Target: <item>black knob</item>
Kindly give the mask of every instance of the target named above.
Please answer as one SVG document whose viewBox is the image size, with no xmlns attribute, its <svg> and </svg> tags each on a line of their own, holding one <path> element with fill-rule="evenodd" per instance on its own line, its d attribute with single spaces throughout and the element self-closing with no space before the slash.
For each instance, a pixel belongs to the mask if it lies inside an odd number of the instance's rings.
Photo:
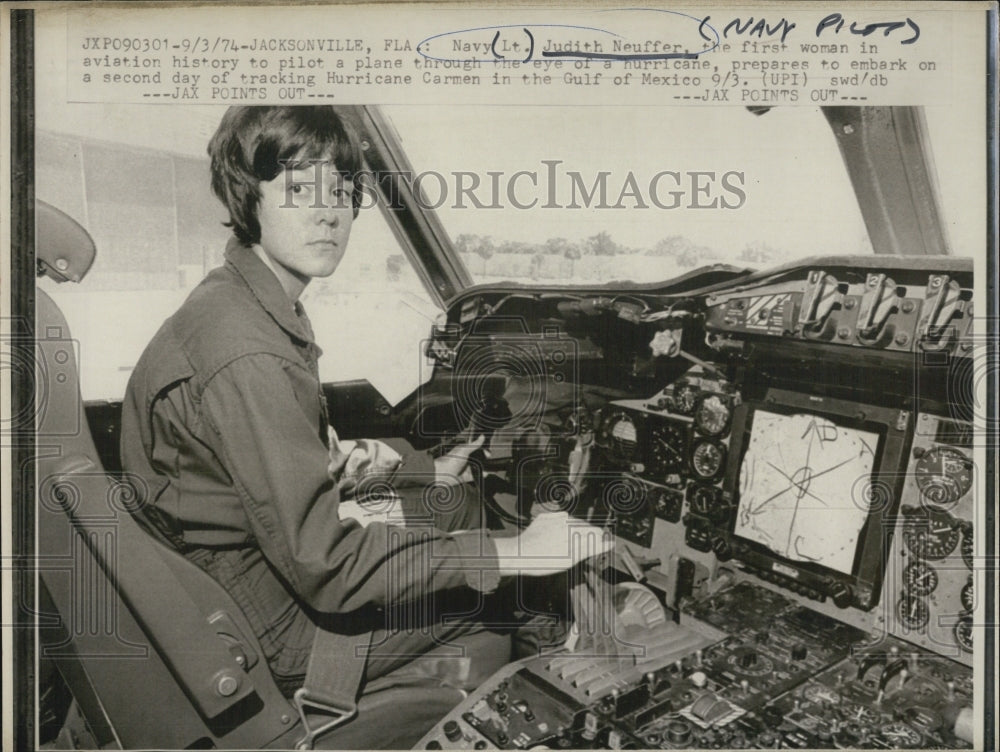
<svg viewBox="0 0 1000 752">
<path fill-rule="evenodd" d="M 732 556 L 732 549 L 730 543 L 724 538 L 720 536 L 715 538 L 712 542 L 711 548 L 717 557 L 719 561 L 728 561 Z"/>
<path fill-rule="evenodd" d="M 474 744 L 474 749 L 478 750 L 482 750 L 487 748 L 487 742 L 483 740 L 479 740 Z"/>
<path fill-rule="evenodd" d="M 430 740 L 425 746 L 426 749 L 433 750 L 439 750 L 443 748 L 441 743 L 436 740 Z"/>
<path fill-rule="evenodd" d="M 847 608 L 853 603 L 853 592 L 851 587 L 845 583 L 839 582 L 834 584 L 829 588 L 829 593 L 835 605 L 839 608 Z"/>
<path fill-rule="evenodd" d="M 676 744 L 681 744 L 685 743 L 690 739 L 692 728 L 688 721 L 680 719 L 676 719 L 669 722 L 666 728 L 667 739 Z"/>
<path fill-rule="evenodd" d="M 752 668 L 758 664 L 758 654 L 754 651 L 749 651 L 742 655 L 738 660 L 739 665 L 744 668 Z"/>
<path fill-rule="evenodd" d="M 458 723 L 454 720 L 450 720 L 444 724 L 443 731 L 446 737 L 450 741 L 455 742 L 462 738 L 462 732 Z"/>
<path fill-rule="evenodd" d="M 793 646 L 791 650 L 791 659 L 794 661 L 800 661 L 805 659 L 807 655 L 807 650 L 806 645 L 798 644 Z"/>
</svg>

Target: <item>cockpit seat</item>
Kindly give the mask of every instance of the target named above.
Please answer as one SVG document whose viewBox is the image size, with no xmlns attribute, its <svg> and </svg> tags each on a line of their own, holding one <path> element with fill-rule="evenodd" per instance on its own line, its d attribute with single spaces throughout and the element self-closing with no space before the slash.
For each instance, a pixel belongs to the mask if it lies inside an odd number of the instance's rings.
<svg viewBox="0 0 1000 752">
<path fill-rule="evenodd" d="M 225 590 L 194 564 L 149 536 L 131 516 L 138 495 L 127 474 L 119 478 L 104 473 L 86 421 L 77 372 L 77 348 L 63 314 L 48 294 L 38 289 L 34 337 L 16 346 L 32 356 L 36 378 L 36 503 L 40 660 L 54 663 L 73 696 L 95 745 L 128 748 L 293 748 L 304 735 L 296 708 L 278 690 L 244 614 Z M 420 670 L 419 661 L 366 687 L 355 718 L 318 739 L 317 748 L 408 748 L 465 696 L 463 692 Z M 38 271 L 60 281 L 81 279 L 93 258 L 93 244 L 87 232 L 66 214 L 39 202 Z M 510 657 L 497 647 L 496 634 L 484 633 L 472 636 L 465 650 L 492 656 L 497 668 Z"/>
</svg>

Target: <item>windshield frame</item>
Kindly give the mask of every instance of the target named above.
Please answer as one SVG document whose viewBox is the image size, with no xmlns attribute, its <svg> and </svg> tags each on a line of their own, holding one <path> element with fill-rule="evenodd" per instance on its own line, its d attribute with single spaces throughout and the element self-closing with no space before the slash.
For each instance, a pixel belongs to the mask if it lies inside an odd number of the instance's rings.
<svg viewBox="0 0 1000 752">
<path fill-rule="evenodd" d="M 819 107 L 832 131 L 875 255 L 929 255 L 950 254 L 923 108 L 910 106 Z M 372 188 L 378 195 L 380 209 L 412 263 L 420 270 L 425 286 L 440 305 L 448 307 L 471 289 L 570 290 L 614 288 L 641 291 L 685 290 L 705 285 L 690 282 L 701 277 L 709 285 L 718 284 L 721 278 L 738 278 L 770 264 L 749 266 L 726 263 L 703 264 L 673 277 L 647 282 L 619 279 L 597 282 L 548 282 L 531 284 L 515 279 L 477 283 L 459 252 L 454 241 L 437 211 L 414 194 L 421 188 L 406 180 L 385 179 L 384 175 L 415 174 L 400 136 L 389 115 L 378 106 L 338 107 L 358 128 L 365 150 L 367 165 L 378 178 Z"/>
</svg>

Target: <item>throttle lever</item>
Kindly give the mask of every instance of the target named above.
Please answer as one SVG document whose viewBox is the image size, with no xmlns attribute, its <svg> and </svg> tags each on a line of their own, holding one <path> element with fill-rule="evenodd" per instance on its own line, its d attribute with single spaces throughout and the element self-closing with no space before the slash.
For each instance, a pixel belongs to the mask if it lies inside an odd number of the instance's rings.
<svg viewBox="0 0 1000 752">
<path fill-rule="evenodd" d="M 885 654 L 879 653 L 869 653 L 860 661 L 856 677 L 858 681 L 864 681 L 865 674 L 874 666 L 887 663 Z"/>
<path fill-rule="evenodd" d="M 882 273 L 869 274 L 866 283 L 866 290 L 862 296 L 858 314 L 857 329 L 860 337 L 871 339 L 876 337 L 898 302 L 897 286 L 894 280 Z"/>
<path fill-rule="evenodd" d="M 841 301 L 843 296 L 838 291 L 839 282 L 834 276 L 822 271 L 811 271 L 809 275 L 803 294 L 798 323 L 803 327 L 818 327 L 827 317 L 835 305 Z"/>
<path fill-rule="evenodd" d="M 904 684 L 908 674 L 908 662 L 904 659 L 899 659 L 887 665 L 880 678 L 879 685 L 879 693 L 884 692 L 888 684 L 895 676 L 900 675 Z"/>
<path fill-rule="evenodd" d="M 934 275 L 929 276 L 925 301 L 925 316 L 923 329 L 926 337 L 932 340 L 941 340 L 947 331 L 947 326 L 952 317 L 961 309 L 960 298 L 961 288 L 957 281 L 953 280 L 947 275 Z"/>
</svg>

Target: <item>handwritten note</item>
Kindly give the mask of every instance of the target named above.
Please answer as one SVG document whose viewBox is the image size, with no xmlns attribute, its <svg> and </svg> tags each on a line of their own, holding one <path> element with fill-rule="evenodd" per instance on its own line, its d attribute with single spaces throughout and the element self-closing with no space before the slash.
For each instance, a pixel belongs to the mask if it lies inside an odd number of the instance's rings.
<svg viewBox="0 0 1000 752">
<path fill-rule="evenodd" d="M 877 9 L 836 12 L 800 9 L 760 13 L 712 10 L 705 13 L 636 8 L 607 10 L 461 10 L 440 8 L 431 13 L 401 16 L 389 8 L 291 7 L 265 17 L 250 7 L 236 17 L 207 8 L 190 8 L 180 15 L 153 8 L 102 10 L 69 16 L 65 65 L 69 101 L 220 103 L 429 103 L 453 101 L 459 94 L 470 103 L 518 104 L 541 95 L 551 104 L 612 103 L 726 103 L 752 106 L 838 104 L 891 101 L 900 104 L 941 103 L 949 94 L 950 60 L 938 54 L 952 46 L 953 24 L 948 14 Z"/>
</svg>

